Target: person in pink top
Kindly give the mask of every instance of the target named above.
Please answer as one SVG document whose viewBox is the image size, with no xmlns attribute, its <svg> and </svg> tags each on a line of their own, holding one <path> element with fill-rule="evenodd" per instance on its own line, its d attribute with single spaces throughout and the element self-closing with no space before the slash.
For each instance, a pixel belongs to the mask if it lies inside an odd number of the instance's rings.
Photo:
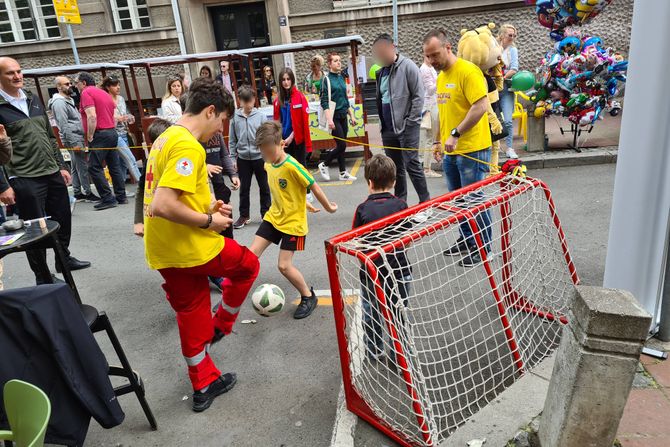
<svg viewBox="0 0 670 447">
<path fill-rule="evenodd" d="M 80 72 L 77 76 L 77 87 L 81 93 L 80 108 L 87 148 L 91 148 L 89 158 L 89 174 L 101 199 L 94 207 L 95 210 L 102 210 L 114 207 L 118 204 L 127 204 L 124 179 L 117 150 L 118 136 L 114 114 L 116 106 L 110 95 L 105 91 L 95 86 L 95 79 L 89 72 Z M 104 175 L 103 162 L 107 165 L 112 181 L 114 190 L 112 191 Z"/>
</svg>

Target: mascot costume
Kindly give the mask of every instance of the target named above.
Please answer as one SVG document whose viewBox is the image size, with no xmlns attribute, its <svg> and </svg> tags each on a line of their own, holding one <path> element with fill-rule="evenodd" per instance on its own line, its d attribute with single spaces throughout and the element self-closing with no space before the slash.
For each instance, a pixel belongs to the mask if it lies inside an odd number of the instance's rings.
<svg viewBox="0 0 670 447">
<path fill-rule="evenodd" d="M 465 29 L 461 30 L 461 38 L 458 43 L 457 56 L 473 63 L 481 69 L 486 79 L 488 90 L 489 108 L 487 113 L 493 140 L 491 159 L 491 164 L 498 167 L 498 154 L 500 146 L 499 140 L 507 136 L 499 119 L 500 114 L 499 107 L 499 91 L 503 89 L 502 63 L 501 59 L 502 47 L 493 35 L 492 30 L 496 27 L 493 22 L 470 30 Z M 491 174 L 497 173 L 497 169 L 491 166 Z"/>
</svg>

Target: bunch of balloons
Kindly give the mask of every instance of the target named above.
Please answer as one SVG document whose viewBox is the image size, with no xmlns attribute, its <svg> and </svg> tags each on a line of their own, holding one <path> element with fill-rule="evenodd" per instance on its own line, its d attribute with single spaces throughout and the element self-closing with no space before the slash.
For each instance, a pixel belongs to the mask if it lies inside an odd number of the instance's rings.
<svg viewBox="0 0 670 447">
<path fill-rule="evenodd" d="M 538 118 L 552 114 L 566 117 L 573 123 L 583 126 L 594 124 L 604 111 L 608 111 L 614 117 L 621 111 L 621 105 L 614 98 L 618 92 L 620 83 L 625 82 L 628 63 L 621 55 L 611 48 L 604 47 L 601 38 L 593 36 L 581 36 L 573 30 L 570 35 L 557 42 L 553 49 L 546 54 L 537 70 L 537 76 L 527 71 L 520 71 L 511 78 L 511 86 L 513 90 L 526 92 L 535 105 L 534 116 Z"/>
<path fill-rule="evenodd" d="M 566 27 L 586 24 L 599 14 L 613 0 L 526 0 L 526 4 L 535 6 L 535 8 L 539 23 L 551 31 L 550 35 L 556 40 L 560 40 L 563 36 L 563 31 Z"/>
</svg>

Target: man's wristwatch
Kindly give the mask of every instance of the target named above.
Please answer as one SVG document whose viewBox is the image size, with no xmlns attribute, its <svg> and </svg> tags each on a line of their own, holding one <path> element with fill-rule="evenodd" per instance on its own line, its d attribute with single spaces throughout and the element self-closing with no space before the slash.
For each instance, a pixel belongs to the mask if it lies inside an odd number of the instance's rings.
<svg viewBox="0 0 670 447">
<path fill-rule="evenodd" d="M 210 226 L 212 222 L 212 215 L 211 213 L 207 213 L 208 219 L 206 224 L 199 227 L 199 228 L 204 229 L 208 229 Z"/>
<path fill-rule="evenodd" d="M 457 128 L 453 128 L 450 133 L 452 137 L 459 138 L 461 136 L 460 132 L 458 132 Z"/>
</svg>

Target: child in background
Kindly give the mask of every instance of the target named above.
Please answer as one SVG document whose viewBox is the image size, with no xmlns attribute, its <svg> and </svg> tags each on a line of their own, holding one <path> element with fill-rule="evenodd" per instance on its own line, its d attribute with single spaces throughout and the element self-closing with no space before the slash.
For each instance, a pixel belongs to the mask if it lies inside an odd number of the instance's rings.
<svg viewBox="0 0 670 447">
<path fill-rule="evenodd" d="M 408 208 L 405 201 L 396 197 L 390 191 L 395 187 L 396 168 L 392 158 L 382 154 L 376 154 L 366 163 L 364 172 L 370 196 L 357 207 L 353 222 L 353 229 Z M 399 299 L 404 307 L 407 301 L 411 279 L 411 268 L 403 249 L 398 249 L 386 255 L 386 260 L 392 271 L 390 273 L 382 257 L 375 258 L 373 262 L 377 266 L 380 283 L 386 299 L 386 305 L 396 323 L 396 328 L 403 319 L 399 309 Z M 383 319 L 371 273 L 362 265 L 360 272 L 362 288 L 366 351 L 368 358 L 376 360 L 384 354 L 382 323 Z M 379 245 L 386 241 L 378 239 L 383 235 L 373 233 L 363 238 L 369 243 Z M 383 231 L 388 232 L 390 227 L 386 227 Z"/>
<path fill-rule="evenodd" d="M 302 274 L 293 264 L 294 251 L 303 251 L 308 230 L 306 200 L 306 193 L 309 188 L 327 212 L 334 213 L 337 209 L 337 205 L 329 200 L 309 172 L 291 156 L 285 153 L 282 138 L 282 128 L 278 122 L 269 121 L 262 124 L 257 131 L 256 142 L 265 161 L 265 167 L 272 196 L 272 204 L 258 230 L 250 249 L 259 258 L 271 243 L 280 245 L 278 264 L 279 270 L 301 294 L 301 301 L 294 315 L 294 319 L 301 319 L 311 315 L 317 304 L 317 299 L 312 288 L 308 287 Z"/>
<path fill-rule="evenodd" d="M 241 180 L 240 193 L 239 216 L 233 225 L 233 229 L 240 229 L 250 222 L 250 191 L 252 178 L 255 174 L 260 193 L 260 208 L 261 220 L 270 207 L 271 203 L 271 196 L 263 161 L 260 151 L 256 145 L 256 133 L 259 127 L 267 120 L 264 114 L 254 107 L 256 95 L 253 89 L 246 85 L 240 87 L 238 91 L 241 107 L 237 109 L 233 117 L 230 121 L 229 136 L 229 146 L 232 159 L 236 161 L 237 171 Z"/>
<path fill-rule="evenodd" d="M 306 154 L 312 152 L 312 145 L 309 122 L 309 107 L 305 95 L 299 91 L 295 84 L 295 76 L 293 72 L 290 68 L 286 67 L 279 72 L 279 77 L 280 85 L 278 91 L 278 96 L 274 103 L 274 111 L 273 116 L 275 120 L 280 122 L 282 129 L 282 138 L 285 143 L 285 152 L 297 160 L 301 165 L 305 166 L 306 162 Z"/>
<path fill-rule="evenodd" d="M 210 183 L 216 200 L 221 200 L 226 204 L 230 204 L 231 190 L 237 190 L 240 185 L 239 178 L 232 159 L 228 151 L 222 132 L 218 132 L 206 143 L 202 145 L 205 148 L 207 169 L 210 179 Z M 233 227 L 229 226 L 221 235 L 233 239 Z M 224 175 L 230 178 L 231 184 L 231 188 L 225 185 Z"/>
<path fill-rule="evenodd" d="M 144 212 L 143 208 L 144 202 L 144 195 L 146 172 L 146 163 L 142 169 L 141 175 L 138 184 L 137 191 L 135 197 L 134 222 L 134 234 L 140 237 L 144 237 Z M 161 118 L 155 118 L 147 130 L 150 141 L 146 143 L 150 145 L 168 128 L 173 124 L 169 121 Z"/>
</svg>

